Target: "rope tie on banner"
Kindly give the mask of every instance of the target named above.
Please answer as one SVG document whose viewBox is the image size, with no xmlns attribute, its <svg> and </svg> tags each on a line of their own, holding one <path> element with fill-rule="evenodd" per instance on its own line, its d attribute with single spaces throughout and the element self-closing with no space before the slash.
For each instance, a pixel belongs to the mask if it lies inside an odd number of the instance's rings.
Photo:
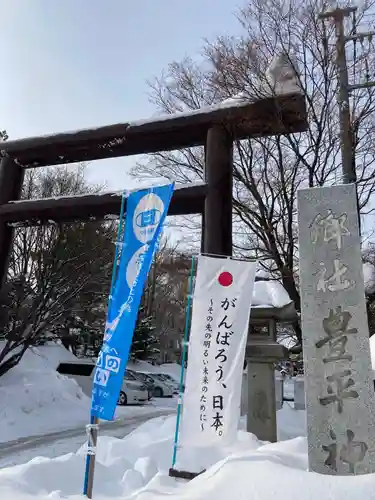
<svg viewBox="0 0 375 500">
<path fill-rule="evenodd" d="M 86 427 L 86 433 L 91 435 L 93 429 L 94 430 L 99 430 L 99 424 L 87 424 Z"/>
<path fill-rule="evenodd" d="M 95 430 L 97 433 L 99 430 L 99 424 L 90 424 L 86 425 L 86 433 L 88 437 L 88 442 L 86 451 L 87 455 L 96 455 L 97 448 L 98 447 L 93 444 L 94 438 L 93 434 Z"/>
</svg>

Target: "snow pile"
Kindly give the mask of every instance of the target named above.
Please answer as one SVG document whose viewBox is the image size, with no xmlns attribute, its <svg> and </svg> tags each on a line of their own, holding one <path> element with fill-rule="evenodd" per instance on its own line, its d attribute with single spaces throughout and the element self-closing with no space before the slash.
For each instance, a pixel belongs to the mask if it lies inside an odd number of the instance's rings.
<svg viewBox="0 0 375 500">
<path fill-rule="evenodd" d="M 158 365 L 153 365 L 153 364 L 146 361 L 139 360 L 135 361 L 128 361 L 127 365 L 127 369 L 135 371 L 150 373 L 153 372 L 160 371 Z"/>
<path fill-rule="evenodd" d="M 55 370 L 60 361 L 71 361 L 76 358 L 62 346 L 56 345 L 29 349 L 25 354 L 19 365 L 14 368 L 0 378 L 0 442 L 9 441 L 32 435 L 43 434 L 60 430 L 77 427 L 86 424 L 89 416 L 90 400 L 82 391 L 75 381 L 59 374 Z"/>
<path fill-rule="evenodd" d="M 56 369 L 60 363 L 80 363 L 93 362 L 77 358 L 60 344 L 52 343 L 31 348 L 27 351 L 19 364 L 0 378 L 0 443 L 33 436 L 73 429 L 83 428 L 88 423 L 91 405 L 90 390 L 85 394 L 80 386 L 80 380 L 57 373 Z M 139 416 L 152 415 L 159 410 L 166 410 L 175 411 L 177 399 L 163 399 L 138 407 L 117 407 L 115 419 L 123 419 Z M 141 364 L 142 368 L 154 366 L 148 363 Z M 4 346 L 0 344 L 0 349 Z"/>
<path fill-rule="evenodd" d="M 159 368 L 161 373 L 163 373 L 169 375 L 178 382 L 180 381 L 181 373 L 181 365 L 176 363 L 165 363 L 159 366 Z"/>
<path fill-rule="evenodd" d="M 135 362 L 130 360 L 127 365 L 127 369 L 140 372 L 151 373 L 164 373 L 173 377 L 178 383 L 180 379 L 181 367 L 178 363 L 166 363 L 159 365 L 154 365 L 146 361 L 139 361 Z"/>
<path fill-rule="evenodd" d="M 226 500 L 233 497 L 239 500 L 277 500 L 285 494 L 289 500 L 307 500 L 326 499 L 355 500 L 359 497 L 369 500 L 375 500 L 375 474 L 351 477 L 324 476 L 307 471 L 307 444 L 304 436 L 272 444 L 259 442 L 253 435 L 239 430 L 237 442 L 226 448 L 191 450 L 190 461 L 197 467 L 205 467 L 207 471 L 190 482 L 169 478 L 168 472 L 171 462 L 175 417 L 161 417 L 147 422 L 122 440 L 104 436 L 99 439 L 94 487 L 94 498 L 100 499 L 164 500 L 167 496 L 170 500 Z M 78 452 L 54 459 L 36 458 L 27 464 L 0 470 L 0 497 L 4 500 L 29 500 L 35 497 L 39 500 L 67 498 L 78 499 L 82 489 L 85 449 L 81 448 Z M 294 412 L 289 409 L 285 414 L 291 428 L 294 416 L 305 412 Z"/>
<path fill-rule="evenodd" d="M 302 93 L 298 75 L 298 64 L 293 56 L 283 51 L 279 54 L 276 54 L 272 60 L 264 76 L 259 74 L 254 80 L 253 86 L 241 92 L 234 96 L 222 101 L 221 106 L 236 105 L 240 105 L 247 102 L 276 95 L 280 96 L 283 95 Z"/>
<path fill-rule="evenodd" d="M 289 296 L 282 284 L 277 281 L 273 280 L 271 281 L 256 281 L 254 285 L 253 297 L 252 302 L 252 307 L 268 307 L 281 308 L 291 303 L 292 301 Z"/>
</svg>

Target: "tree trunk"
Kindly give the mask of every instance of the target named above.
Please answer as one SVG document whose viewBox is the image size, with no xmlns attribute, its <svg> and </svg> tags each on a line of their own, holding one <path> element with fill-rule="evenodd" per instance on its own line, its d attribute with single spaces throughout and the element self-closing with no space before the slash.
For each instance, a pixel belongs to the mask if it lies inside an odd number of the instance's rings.
<svg viewBox="0 0 375 500">
<path fill-rule="evenodd" d="M 4 362 L 2 364 L 0 361 L 0 377 L 7 373 L 9 371 L 18 364 L 29 347 L 29 345 L 28 344 L 24 344 L 21 351 L 16 354 L 13 355 Z"/>
</svg>

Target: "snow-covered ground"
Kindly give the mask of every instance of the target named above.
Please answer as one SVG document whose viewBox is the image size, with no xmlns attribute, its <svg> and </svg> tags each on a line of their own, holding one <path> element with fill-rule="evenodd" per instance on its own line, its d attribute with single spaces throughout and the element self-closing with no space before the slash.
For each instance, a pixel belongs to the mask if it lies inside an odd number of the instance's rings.
<svg viewBox="0 0 375 500">
<path fill-rule="evenodd" d="M 76 429 L 67 430 L 41 436 L 36 436 L 30 437 L 13 442 L 8 442 L 0 444 L 0 469 L 6 467 L 23 464 L 31 460 L 37 456 L 52 458 L 74 451 L 75 453 L 87 440 L 86 428 L 82 426 Z M 171 408 L 159 409 L 151 408 L 150 412 L 139 415 L 121 418 L 113 422 L 108 422 L 100 426 L 100 435 L 122 438 L 131 432 L 143 423 L 158 416 L 167 415 L 175 412 Z"/>
<path fill-rule="evenodd" d="M 273 444 L 260 442 L 254 435 L 245 432 L 246 419 L 241 417 L 237 441 L 228 447 L 204 449 L 179 450 L 177 466 L 207 471 L 190 482 L 170 478 L 167 471 L 171 466 L 176 417 L 176 399 L 161 399 L 143 408 L 119 408 L 116 422 L 101 426 L 94 483 L 94 498 L 100 500 L 185 500 L 277 500 L 284 495 L 290 500 L 356 500 L 360 497 L 369 500 L 375 500 L 375 474 L 352 477 L 323 476 L 308 471 L 307 448 L 304 411 L 295 411 L 288 402 L 278 413 L 278 442 Z M 47 356 L 40 350 L 30 352 L 19 366 L 0 379 L 0 440 L 5 441 L 35 434 L 46 434 L 54 430 L 64 432 L 61 437 L 30 438 L 20 443 L 21 449 L 6 450 L 11 444 L 0 444 L 0 500 L 35 500 L 60 499 L 77 500 L 81 498 L 85 461 L 85 436 L 83 430 L 87 420 L 90 402 L 74 381 L 56 373 L 55 365 L 62 361 L 60 347 Z M 161 368 L 172 374 L 178 375 L 179 366 Z M 160 415 L 134 428 L 143 420 L 149 419 L 152 412 Z M 291 386 L 287 383 L 285 389 L 287 396 L 291 395 Z M 152 371 L 149 364 L 141 369 Z M 173 413 L 160 416 L 161 411 Z M 74 431 L 62 431 L 71 427 Z M 81 428 L 78 434 L 74 429 Z"/>
<path fill-rule="evenodd" d="M 65 350 L 67 359 L 71 354 L 59 345 L 55 348 L 51 348 L 49 357 L 44 356 L 41 350 L 36 348 L 26 352 L 20 364 L 0 378 L 0 442 L 11 441 L 26 436 L 37 434 L 43 434 L 63 429 L 78 427 L 87 423 L 89 412 L 89 399 L 82 391 L 75 381 L 59 374 L 55 371 L 58 364 L 56 359 L 59 353 L 62 361 L 69 361 L 63 358 Z"/>
<path fill-rule="evenodd" d="M 348 477 L 322 476 L 307 471 L 307 446 L 304 427 L 298 420 L 305 412 L 297 412 L 286 406 L 279 414 L 280 432 L 290 439 L 271 444 L 258 441 L 255 436 L 239 430 L 237 442 L 230 447 L 206 450 L 189 449 L 189 457 L 196 467 L 206 467 L 206 472 L 190 482 L 170 478 L 167 473 L 171 463 L 175 416 L 156 418 L 145 423 L 123 439 L 107 436 L 99 438 L 94 487 L 94 498 L 100 500 L 108 499 L 157 500 L 227 500 L 231 498 L 238 500 L 275 500 L 287 495 L 288 500 L 353 500 L 360 497 L 369 500 L 375 500 L 375 475 Z M 66 498 L 70 500 L 78 499 L 82 489 L 85 455 L 85 450 L 83 446 L 76 452 L 52 459 L 37 457 L 25 464 L 0 470 L 0 499 L 5 500 L 41 500 Z M 183 458 L 184 450 L 179 455 Z"/>
<path fill-rule="evenodd" d="M 0 378 L 0 443 L 8 442 L 35 435 L 41 435 L 69 429 L 83 428 L 88 422 L 91 401 L 74 380 L 57 373 L 56 369 L 60 362 L 78 361 L 76 357 L 62 346 L 50 344 L 28 350 L 19 364 Z M 116 418 L 123 419 L 138 415 L 143 416 L 148 415 L 160 408 L 172 408 L 176 406 L 176 401 L 164 399 L 139 407 L 117 407 Z"/>
<path fill-rule="evenodd" d="M 76 361 L 74 356 L 60 346 L 45 346 L 29 351 L 18 366 L 0 379 L 0 442 L 0 496 L 2 500 L 15 500 L 63 498 L 78 498 L 82 490 L 85 459 L 84 443 L 86 439 L 84 427 L 88 419 L 90 400 L 73 380 L 58 374 L 55 369 L 60 362 Z M 235 466 L 232 460 L 237 460 L 238 464 L 251 465 L 252 456 L 268 449 L 253 436 L 240 430 L 238 440 L 231 448 L 203 450 L 189 450 L 188 461 L 198 467 L 209 468 L 206 473 L 189 484 L 182 481 L 169 478 L 168 471 L 171 464 L 175 423 L 175 412 L 177 400 L 165 398 L 153 401 L 144 407 L 118 407 L 117 422 L 101 425 L 94 489 L 95 498 L 104 499 L 111 498 L 158 499 L 168 495 L 172 499 L 213 497 L 220 498 L 222 475 L 227 475 Z M 280 440 L 305 434 L 304 412 L 296 412 L 287 404 L 278 413 Z M 147 363 L 140 363 L 135 367 L 147 371 L 163 371 L 179 378 L 180 367 L 174 364 L 155 367 Z M 161 412 L 173 412 L 172 416 L 164 415 L 144 423 L 134 431 L 138 424 Z M 241 428 L 245 429 L 246 421 L 243 417 L 240 423 Z M 295 446 L 300 447 L 305 446 L 302 438 Z M 59 431 L 53 435 L 48 433 Z"/>
<path fill-rule="evenodd" d="M 147 489 L 134 498 L 154 498 L 152 491 L 156 488 L 155 498 L 173 494 L 172 498 L 180 498 L 180 493 L 185 495 L 186 483 L 168 478 L 167 472 L 171 464 L 174 432 L 176 418 L 163 416 L 146 422 L 129 435 L 122 439 L 106 435 L 99 438 L 96 470 L 95 475 L 95 498 L 112 497 L 126 498 L 140 488 Z M 71 440 L 55 444 L 62 452 L 70 450 L 74 452 L 55 458 L 47 458 L 52 455 L 50 447 L 38 450 L 43 457 L 37 456 L 28 463 L 0 470 L 0 499 L 24 499 L 32 497 L 40 499 L 49 498 L 56 498 L 79 495 L 82 488 L 84 470 L 85 446 L 79 446 L 82 442 Z M 255 437 L 244 432 L 239 432 L 238 442 L 231 448 L 203 450 L 189 450 L 189 459 L 204 467 L 208 467 L 235 454 L 257 450 L 261 444 Z M 295 412 L 287 407 L 278 414 L 284 413 L 284 420 L 293 419 Z M 300 428 L 290 425 L 293 433 L 288 435 L 304 434 L 304 423 Z M 244 428 L 246 419 L 241 419 L 240 426 Z M 202 498 L 193 495 L 185 498 Z"/>
</svg>

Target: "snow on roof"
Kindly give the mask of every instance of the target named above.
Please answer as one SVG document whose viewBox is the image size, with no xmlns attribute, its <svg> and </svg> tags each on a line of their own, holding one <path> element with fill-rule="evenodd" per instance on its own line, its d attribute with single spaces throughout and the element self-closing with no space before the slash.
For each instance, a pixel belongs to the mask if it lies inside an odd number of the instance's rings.
<svg viewBox="0 0 375 500">
<path fill-rule="evenodd" d="M 133 192 L 137 191 L 141 189 L 145 189 L 153 187 L 159 187 L 173 181 L 168 181 L 166 178 L 162 181 L 158 180 L 150 180 L 138 183 L 140 184 L 131 188 L 117 191 L 101 191 L 97 193 L 86 192 L 86 193 L 66 195 L 59 195 L 51 197 L 26 199 L 12 200 L 8 204 L 17 204 L 26 202 L 31 201 L 41 201 L 65 199 L 74 198 L 83 198 L 88 196 L 93 197 L 100 197 L 105 195 L 116 196 L 122 196 L 124 193 L 126 198 Z M 174 189 L 175 190 L 187 189 L 192 187 L 203 186 L 207 184 L 203 182 L 199 181 L 190 183 L 180 184 L 176 183 Z"/>
<path fill-rule="evenodd" d="M 103 148 L 110 147 L 125 142 L 127 129 L 131 127 L 139 127 L 150 123 L 167 121 L 186 116 L 192 116 L 225 108 L 246 106 L 252 102 L 274 96 L 282 96 L 287 95 L 304 94 L 298 82 L 297 74 L 295 70 L 295 65 L 290 63 L 290 56 L 285 53 L 281 53 L 280 55 L 276 56 L 266 72 L 266 79 L 254 87 L 253 92 L 242 92 L 236 96 L 224 100 L 218 103 L 193 110 L 189 110 L 154 116 L 150 118 L 133 121 L 126 123 L 116 125 L 123 126 L 124 136 L 114 138 L 107 143 L 99 146 Z M 53 134 L 44 134 L 38 137 L 48 139 L 65 135 L 84 134 L 96 129 L 82 129 L 78 130 L 71 130 L 66 132 Z M 107 125 L 104 127 L 110 127 L 114 125 Z M 97 126 L 96 130 L 103 128 Z M 58 157 L 63 160 L 65 156 Z"/>
<path fill-rule="evenodd" d="M 162 115 L 148 119 L 128 123 L 130 127 L 144 125 L 150 122 L 168 120 L 172 118 L 184 116 L 192 116 L 206 111 L 208 112 L 229 107 L 238 106 L 238 107 L 245 106 L 252 102 L 269 97 L 276 96 L 299 94 L 303 93 L 302 89 L 298 82 L 298 76 L 296 70 L 297 66 L 291 59 L 289 55 L 284 52 L 274 57 L 267 70 L 264 81 L 259 80 L 255 84 L 253 89 L 241 92 L 235 96 L 224 100 L 218 103 L 193 110 L 188 110 L 171 114 Z"/>
</svg>

